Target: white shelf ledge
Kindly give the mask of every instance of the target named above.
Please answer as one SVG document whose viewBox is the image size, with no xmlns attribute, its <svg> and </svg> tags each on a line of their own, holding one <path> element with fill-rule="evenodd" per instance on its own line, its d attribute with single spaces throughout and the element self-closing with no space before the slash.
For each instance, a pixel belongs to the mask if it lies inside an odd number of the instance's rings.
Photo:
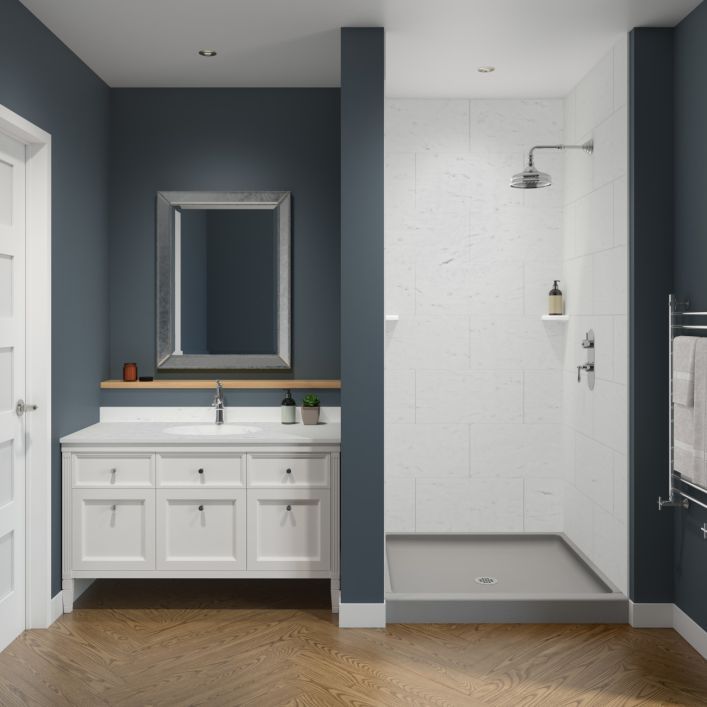
<svg viewBox="0 0 707 707">
<path fill-rule="evenodd" d="M 396 314 L 386 314 L 385 317 L 385 321 L 388 322 L 399 321 L 400 317 Z"/>
<path fill-rule="evenodd" d="M 569 315 L 549 315 L 545 314 L 547 315 L 542 315 L 541 319 L 544 321 L 561 321 L 565 322 L 569 320 Z"/>
</svg>

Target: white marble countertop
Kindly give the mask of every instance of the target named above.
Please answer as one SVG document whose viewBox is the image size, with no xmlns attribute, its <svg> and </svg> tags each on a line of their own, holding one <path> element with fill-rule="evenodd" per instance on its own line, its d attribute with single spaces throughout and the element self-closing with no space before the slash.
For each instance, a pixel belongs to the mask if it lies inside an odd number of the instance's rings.
<svg viewBox="0 0 707 707">
<path fill-rule="evenodd" d="M 65 445 L 130 445 L 231 445 L 235 444 L 246 445 L 274 444 L 293 445 L 338 445 L 340 441 L 340 423 L 321 423 L 317 425 L 305 425 L 298 423 L 291 425 L 284 425 L 278 422 L 252 421 L 240 421 L 234 426 L 252 428 L 245 433 L 235 434 L 229 433 L 233 427 L 234 423 L 224 425 L 217 434 L 191 434 L 181 432 L 177 434 L 167 431 L 171 428 L 206 427 L 217 426 L 213 423 L 180 420 L 168 422 L 127 421 L 123 422 L 100 422 L 63 437 L 59 441 Z"/>
</svg>

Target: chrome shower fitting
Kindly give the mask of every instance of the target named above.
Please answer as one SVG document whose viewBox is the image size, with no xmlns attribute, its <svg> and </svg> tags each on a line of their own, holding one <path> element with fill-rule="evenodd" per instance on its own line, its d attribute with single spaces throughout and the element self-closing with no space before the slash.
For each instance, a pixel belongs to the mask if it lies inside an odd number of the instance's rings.
<svg viewBox="0 0 707 707">
<path fill-rule="evenodd" d="M 537 145 L 531 148 L 528 154 L 528 160 L 526 169 L 523 172 L 513 175 L 510 184 L 511 188 L 529 189 L 541 188 L 551 186 L 552 182 L 551 174 L 538 171 L 534 163 L 534 151 L 542 149 L 560 150 L 577 149 L 582 150 L 588 154 L 592 154 L 594 148 L 592 139 L 580 145 Z"/>
<path fill-rule="evenodd" d="M 586 355 L 587 359 L 585 363 L 577 366 L 577 382 L 581 382 L 581 372 L 585 371 L 588 386 L 590 390 L 594 390 L 595 380 L 595 338 L 593 330 L 591 328 L 586 334 L 584 340 L 581 342 L 582 348 L 586 350 Z"/>
</svg>

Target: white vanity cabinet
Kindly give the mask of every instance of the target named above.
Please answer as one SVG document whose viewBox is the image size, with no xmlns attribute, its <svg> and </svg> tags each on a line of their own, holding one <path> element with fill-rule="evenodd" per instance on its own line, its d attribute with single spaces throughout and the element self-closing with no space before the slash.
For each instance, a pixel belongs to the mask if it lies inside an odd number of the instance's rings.
<svg viewBox="0 0 707 707">
<path fill-rule="evenodd" d="M 333 611 L 339 611 L 339 446 L 330 444 L 277 445 L 237 443 L 155 445 L 71 444 L 72 435 L 63 444 L 63 596 L 65 612 L 72 611 L 75 579 L 105 578 L 330 578 Z"/>
</svg>

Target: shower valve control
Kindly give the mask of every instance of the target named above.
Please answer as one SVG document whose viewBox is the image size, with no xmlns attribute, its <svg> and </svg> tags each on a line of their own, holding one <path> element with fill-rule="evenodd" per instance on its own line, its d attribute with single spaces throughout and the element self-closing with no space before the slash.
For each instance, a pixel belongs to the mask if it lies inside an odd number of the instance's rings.
<svg viewBox="0 0 707 707">
<path fill-rule="evenodd" d="M 595 339 L 593 330 L 589 329 L 581 343 L 582 348 L 586 350 L 586 355 L 587 359 L 585 363 L 577 366 L 577 383 L 581 382 L 581 372 L 585 370 L 587 383 L 590 390 L 593 390 L 595 383 Z"/>
<path fill-rule="evenodd" d="M 581 371 L 583 370 L 590 374 L 594 372 L 594 363 L 586 363 L 578 366 L 577 367 L 578 372 L 577 377 L 577 381 L 580 382 L 581 380 Z"/>
</svg>

